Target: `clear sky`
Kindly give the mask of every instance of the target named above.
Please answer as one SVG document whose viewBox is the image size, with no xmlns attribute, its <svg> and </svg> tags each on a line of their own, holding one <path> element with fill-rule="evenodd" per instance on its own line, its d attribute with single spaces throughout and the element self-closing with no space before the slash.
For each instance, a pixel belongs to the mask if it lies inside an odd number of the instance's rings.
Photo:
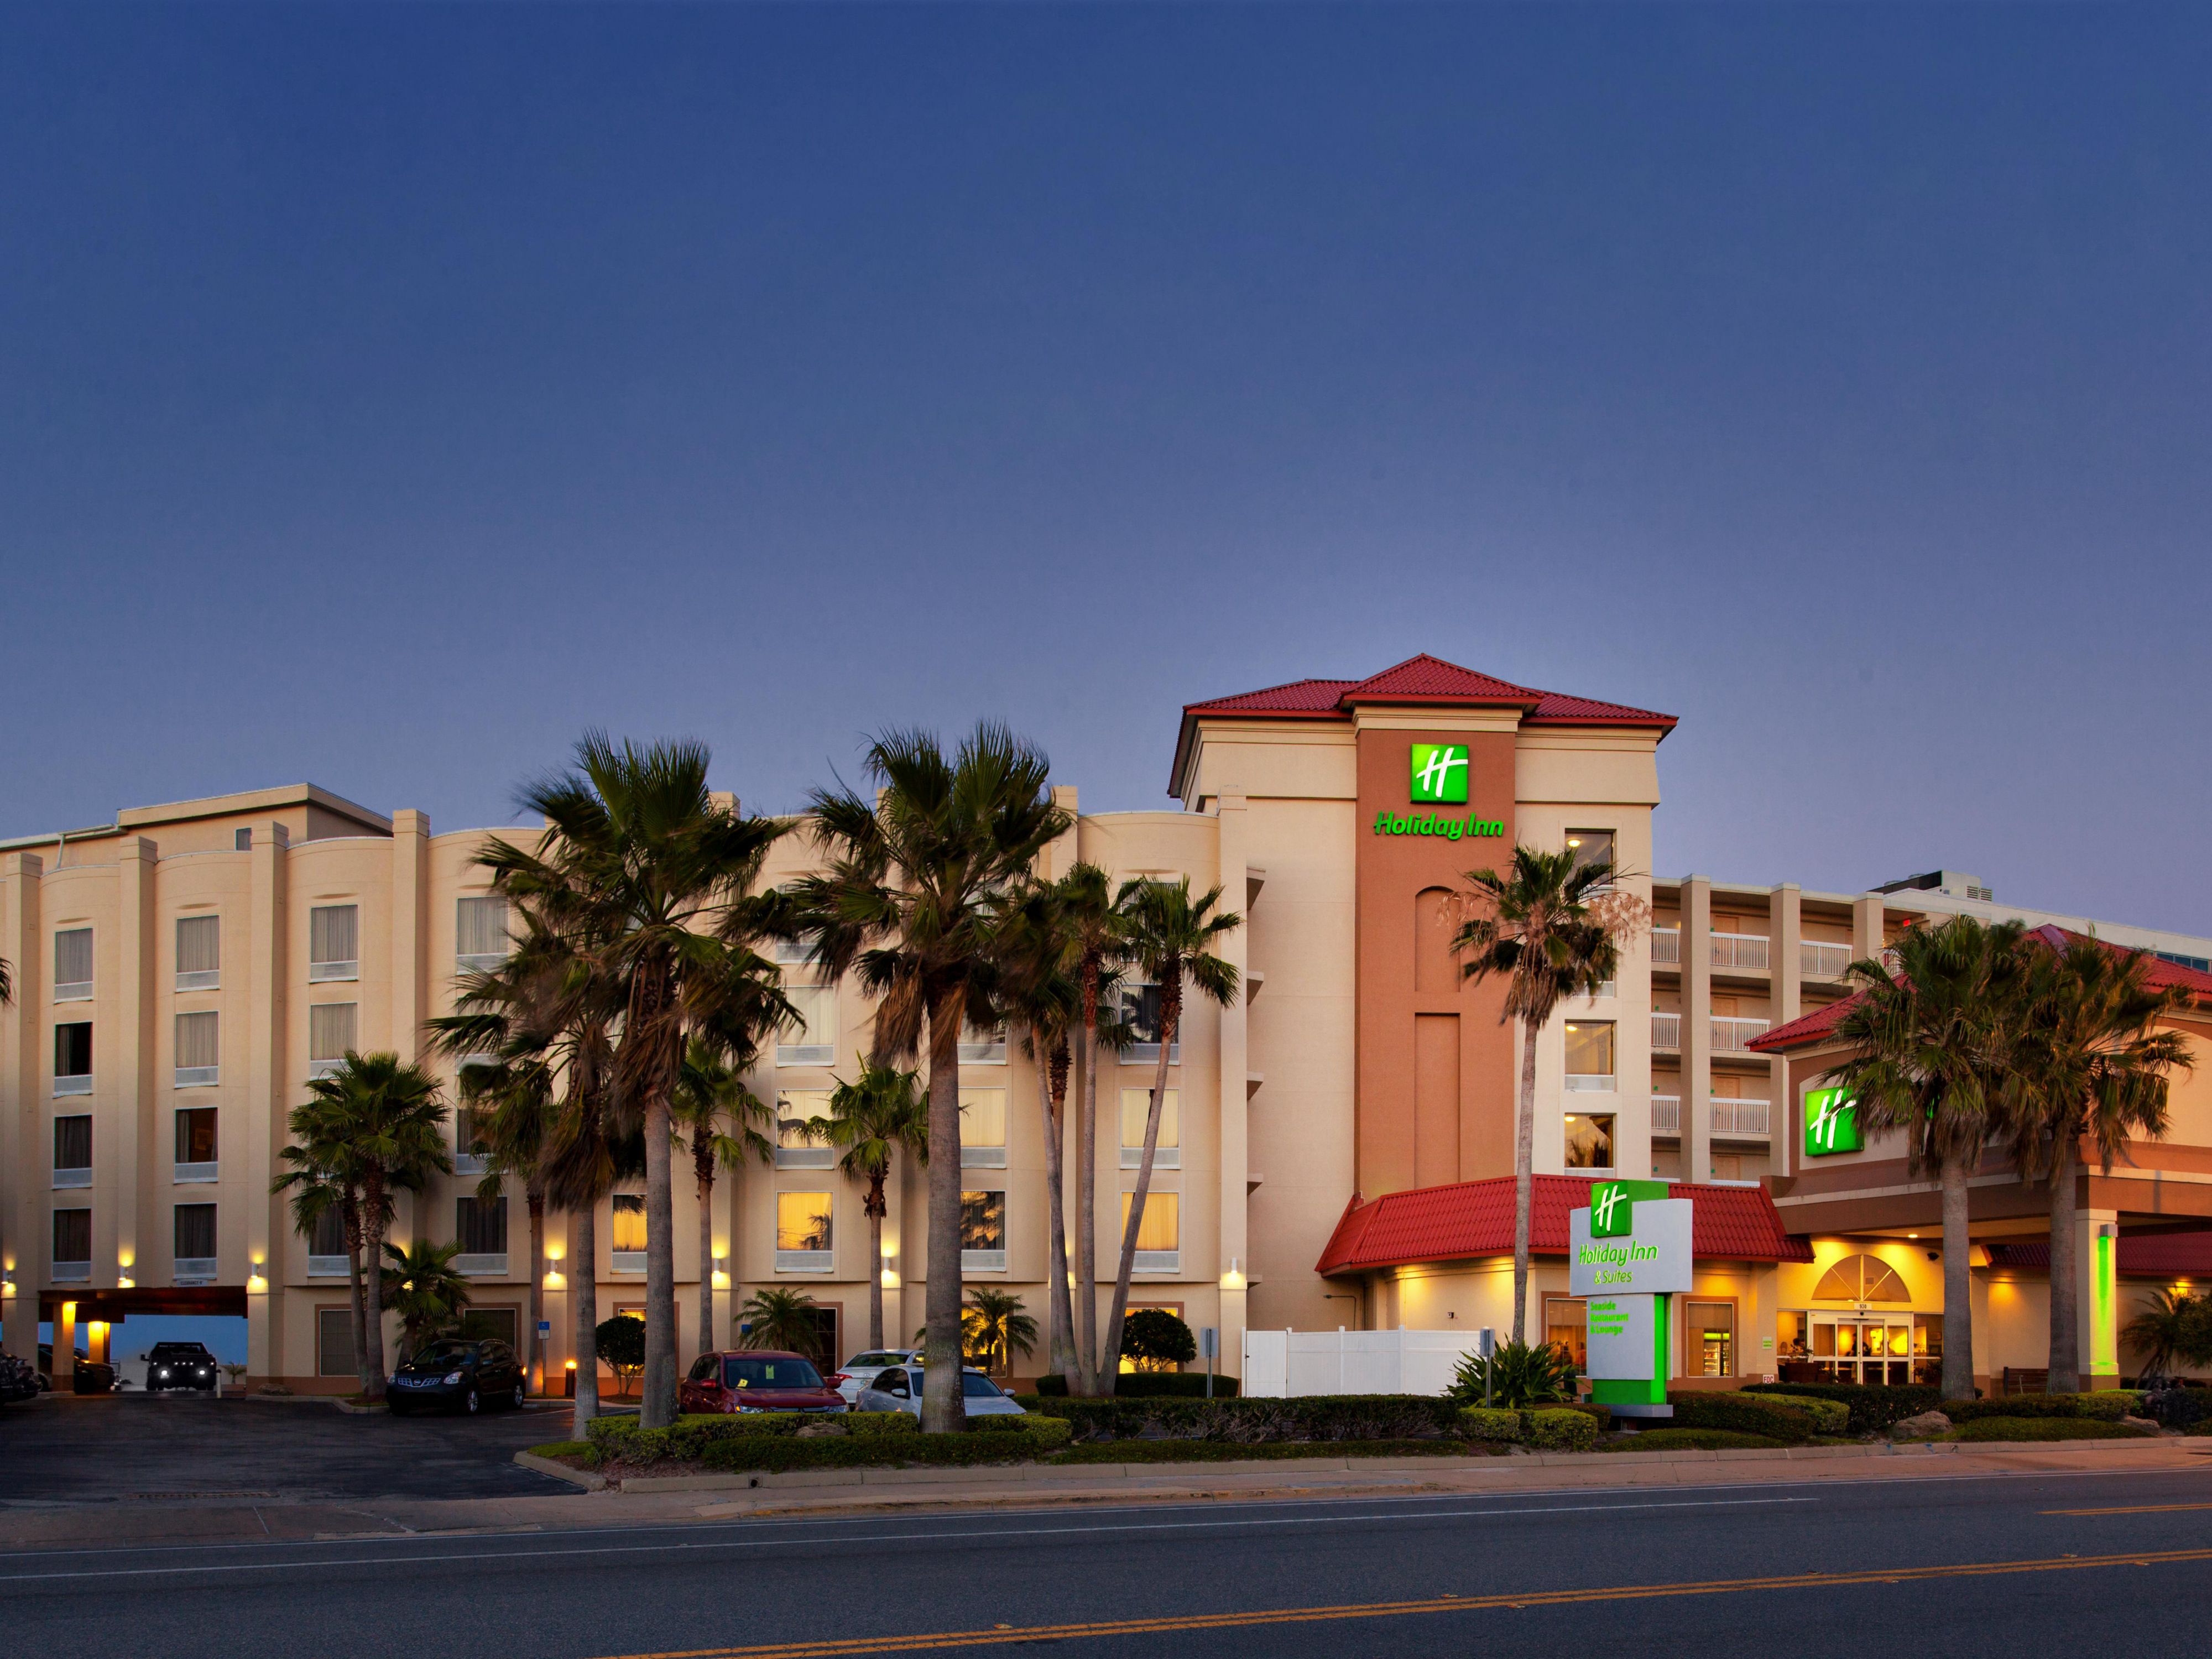
<svg viewBox="0 0 2212 1659">
<path fill-rule="evenodd" d="M 2019 901 L 2212 933 L 2206 724 L 2212 409 L 2212 7 L 161 7 L 97 5 L 0 15 L 0 836 L 106 821 L 118 806 L 308 778 L 377 807 L 423 806 L 438 829 L 508 820 L 516 782 L 559 761 L 581 727 L 702 738 L 748 805 L 789 809 L 882 725 L 1004 717 L 1042 743 L 1092 810 L 1160 806 L 1181 703 L 1308 675 L 1360 676 L 1423 649 L 1520 682 L 1668 709 L 1657 867 L 1845 890 L 1947 864 Z"/>
</svg>

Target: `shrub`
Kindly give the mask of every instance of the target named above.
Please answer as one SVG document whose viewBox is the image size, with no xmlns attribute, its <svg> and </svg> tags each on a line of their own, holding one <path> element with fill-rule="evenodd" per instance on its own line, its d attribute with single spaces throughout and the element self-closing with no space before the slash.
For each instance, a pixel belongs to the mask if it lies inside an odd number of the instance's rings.
<svg viewBox="0 0 2212 1659">
<path fill-rule="evenodd" d="M 1597 1420 L 1588 1413 L 1568 1408 L 1537 1408 L 1524 1413 L 1527 1443 L 1537 1450 L 1578 1452 L 1594 1449 L 1601 1436 Z"/>
<path fill-rule="evenodd" d="M 2114 1390 L 2091 1394 L 2065 1394 L 2014 1396 L 1949 1402 L 1939 1407 L 1956 1423 L 1996 1418 L 2023 1419 L 2071 1419 L 2117 1422 L 2131 1409 L 2136 1396 L 2130 1391 Z"/>
<path fill-rule="evenodd" d="M 1273 1399 L 1116 1398 L 1103 1400 L 1035 1395 L 1021 1397 L 1025 1407 L 1070 1421 L 1079 1441 L 1150 1439 L 1196 1439 L 1248 1444 L 1295 1441 L 1336 1442 L 1445 1438 L 1457 1433 L 1456 1405 L 1449 1399 L 1407 1395 L 1353 1395 Z"/>
<path fill-rule="evenodd" d="M 732 1436 L 708 1442 L 695 1460 L 711 1470 L 738 1472 L 781 1472 L 800 1469 L 865 1467 L 945 1467 L 1031 1461 L 1066 1446 L 1070 1437 L 1069 1425 L 1049 1418 L 1003 1419 L 1018 1426 L 1015 1431 L 975 1435 L 919 1433 L 798 1438 L 791 1436 Z M 885 1413 L 909 1422 L 906 1413 Z"/>
<path fill-rule="evenodd" d="M 1498 1443 L 1520 1443 L 1525 1437 L 1521 1413 L 1515 1410 L 1471 1406 L 1460 1408 L 1458 1415 L 1460 1431 L 1468 1439 Z"/>
<path fill-rule="evenodd" d="M 1158 1397 L 1206 1397 L 1206 1377 L 1205 1373 L 1131 1372 L 1117 1376 L 1115 1398 Z M 1065 1377 L 1056 1373 L 1049 1373 L 1036 1379 L 1036 1397 L 1069 1398 Z M 1240 1391 L 1238 1378 L 1215 1375 L 1212 1392 L 1213 1398 L 1236 1398 Z"/>
<path fill-rule="evenodd" d="M 589 1442 L 564 1441 L 538 1445 L 526 1449 L 532 1455 L 556 1461 L 567 1462 L 596 1461 L 593 1455 L 594 1449 Z"/>
<path fill-rule="evenodd" d="M 626 1313 L 601 1322 L 595 1328 L 594 1339 L 599 1359 L 616 1372 L 623 1395 L 629 1393 L 631 1379 L 645 1366 L 645 1327 L 643 1321 Z"/>
<path fill-rule="evenodd" d="M 1642 1431 L 1635 1435 L 1609 1443 L 1606 1449 L 1624 1452 L 1686 1449 L 1779 1449 L 1784 1445 L 1784 1441 L 1755 1434 L 1705 1428 L 1669 1427 Z"/>
<path fill-rule="evenodd" d="M 1559 1408 L 1578 1411 L 1592 1417 L 1598 1424 L 1601 1432 L 1612 1428 L 1613 1413 L 1610 1406 L 1592 1401 L 1562 1401 Z"/>
<path fill-rule="evenodd" d="M 1574 1400 L 1578 1379 L 1573 1363 L 1564 1346 L 1550 1344 L 1531 1345 L 1509 1340 L 1498 1345 L 1490 1360 L 1471 1352 L 1462 1357 L 1446 1395 L 1461 1404 L 1521 1408 Z"/>
<path fill-rule="evenodd" d="M 1794 1399 L 1815 1398 L 1841 1401 L 1849 1409 L 1848 1432 L 1854 1434 L 1879 1434 L 1898 1421 L 1934 1409 L 1946 1409 L 1940 1389 L 1927 1385 L 1856 1385 L 1837 1383 L 1778 1383 L 1758 1385 L 1743 1392 Z"/>
<path fill-rule="evenodd" d="M 708 1446 L 724 1442 L 793 1438 L 804 1425 L 827 1421 L 846 1431 L 843 1438 L 878 1443 L 887 1437 L 908 1437 L 920 1432 L 916 1420 L 904 1413 L 818 1415 L 792 1413 L 685 1415 L 666 1428 L 645 1431 L 632 1416 L 595 1419 L 586 1428 L 590 1444 L 602 1458 L 643 1467 L 665 1461 L 698 1462 Z"/>
<path fill-rule="evenodd" d="M 1076 1445 L 1051 1457 L 1054 1464 L 1089 1464 L 1125 1462 L 1202 1462 L 1244 1460 L 1290 1460 L 1322 1457 L 1451 1456 L 1481 1455 L 1503 1451 L 1503 1446 L 1457 1440 L 1383 1440 L 1350 1442 L 1279 1442 L 1250 1444 L 1182 1440 L 1097 1442 Z"/>
<path fill-rule="evenodd" d="M 1744 1393 L 1673 1390 L 1667 1396 L 1674 1409 L 1674 1426 L 1714 1430 L 1758 1436 L 1781 1443 L 1802 1443 L 1819 1431 L 1814 1416 L 1797 1401 Z"/>
<path fill-rule="evenodd" d="M 1964 1442 L 2021 1442 L 2136 1437 L 2147 1431 L 2129 1425 L 2093 1418 L 2052 1416 L 2027 1417 L 1992 1415 L 1978 1417 L 1961 1424 L 1948 1438 Z"/>
<path fill-rule="evenodd" d="M 1171 1310 L 1150 1307 L 1128 1312 L 1124 1322 L 1120 1349 L 1121 1357 L 1145 1365 L 1163 1367 L 1186 1363 L 1197 1358 L 1197 1344 L 1189 1326 Z"/>
<path fill-rule="evenodd" d="M 2141 1394 L 2139 1413 L 2154 1419 L 2165 1427 L 2192 1433 L 2212 1418 L 2212 1391 L 2174 1386 Z"/>
</svg>

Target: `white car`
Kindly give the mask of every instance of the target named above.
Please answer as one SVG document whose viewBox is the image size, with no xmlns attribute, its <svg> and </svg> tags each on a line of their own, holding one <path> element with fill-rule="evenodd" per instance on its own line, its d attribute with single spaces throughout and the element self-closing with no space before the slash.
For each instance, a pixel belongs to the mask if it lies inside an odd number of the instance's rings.
<svg viewBox="0 0 2212 1659">
<path fill-rule="evenodd" d="M 918 1364 L 890 1367 L 873 1378 L 859 1394 L 853 1408 L 863 1413 L 902 1411 L 919 1417 L 923 1393 L 923 1369 Z M 1026 1414 L 1024 1407 L 1006 1394 L 981 1370 L 968 1367 L 963 1373 L 965 1412 L 969 1416 Z"/>
<path fill-rule="evenodd" d="M 844 1397 L 849 1407 L 854 1405 L 859 1395 L 885 1368 L 919 1364 L 919 1350 L 870 1350 L 854 1356 L 825 1380 Z"/>
</svg>

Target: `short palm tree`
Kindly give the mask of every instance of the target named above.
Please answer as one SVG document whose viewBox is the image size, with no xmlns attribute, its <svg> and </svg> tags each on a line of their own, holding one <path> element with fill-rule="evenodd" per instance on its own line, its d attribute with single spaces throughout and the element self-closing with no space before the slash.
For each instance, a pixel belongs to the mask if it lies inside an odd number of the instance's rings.
<svg viewBox="0 0 2212 1659">
<path fill-rule="evenodd" d="M 373 1399 L 386 1393 L 381 1314 L 381 1275 L 366 1271 L 366 1263 L 380 1261 L 396 1192 L 420 1190 L 432 1173 L 451 1174 L 453 1166 L 445 1132 L 447 1109 L 438 1081 L 425 1070 L 388 1052 L 362 1054 L 349 1050 L 334 1073 L 308 1084 L 311 1099 L 292 1113 L 289 1127 L 305 1155 L 275 1185 L 279 1191 L 292 1186 L 300 1169 L 332 1171 L 359 1184 L 362 1238 L 362 1358 L 368 1371 L 363 1391 Z"/>
<path fill-rule="evenodd" d="M 2152 1291 L 2148 1305 L 2118 1332 L 2119 1341 L 2147 1356 L 2137 1382 L 2167 1376 L 2175 1357 L 2191 1343 L 2204 1317 L 2204 1304 L 2179 1289 L 2162 1288 Z"/>
<path fill-rule="evenodd" d="M 1615 868 L 1607 861 L 1580 862 L 1573 848 L 1553 852 L 1516 845 L 1509 872 L 1484 868 L 1466 873 L 1471 891 L 1460 898 L 1465 917 L 1452 940 L 1465 980 L 1478 982 L 1496 975 L 1506 982 L 1500 1020 L 1519 1020 L 1522 1037 L 1521 1074 L 1516 1119 L 1512 1340 L 1526 1341 L 1532 1212 L 1537 1039 L 1565 1000 L 1591 993 L 1617 973 L 1621 942 L 1643 918 L 1640 905 L 1614 887 Z"/>
<path fill-rule="evenodd" d="M 738 1311 L 743 1330 L 739 1344 L 746 1348 L 782 1350 L 799 1353 L 821 1363 L 831 1363 L 820 1352 L 817 1303 L 810 1294 L 778 1287 L 765 1287 L 756 1291 Z"/>
<path fill-rule="evenodd" d="M 347 1253 L 350 1320 L 357 1381 L 364 1395 L 369 1390 L 362 1255 L 363 1229 L 360 1173 L 345 1148 L 319 1137 L 304 1142 L 296 1140 L 283 1148 L 279 1157 L 289 1168 L 272 1183 L 272 1193 L 290 1192 L 295 1230 L 303 1237 L 312 1238 L 325 1214 L 337 1214 Z M 300 1112 L 294 1113 L 291 1126 L 295 1136 L 307 1135 Z"/>
<path fill-rule="evenodd" d="M 1012 1351 L 1018 1349 L 1026 1355 L 1032 1352 L 1037 1337 L 1036 1322 L 1026 1313 L 1020 1296 L 988 1285 L 970 1288 L 963 1317 L 963 1345 L 968 1356 L 988 1371 L 1004 1375 L 1011 1373 Z"/>
<path fill-rule="evenodd" d="M 748 1160 L 772 1165 L 775 1146 L 758 1126 L 773 1121 L 774 1111 L 744 1085 L 743 1062 L 732 1064 L 726 1050 L 709 1039 L 695 1036 L 690 1041 L 672 1102 L 672 1121 L 684 1136 L 692 1161 L 698 1213 L 699 1346 L 702 1352 L 715 1347 L 714 1307 L 713 1197 L 718 1170 L 739 1170 Z M 748 1061 L 757 1048 L 748 1040 L 744 1048 Z"/>
<path fill-rule="evenodd" d="M 1834 1036 L 1855 1052 L 1823 1075 L 1853 1100 L 1862 1131 L 1902 1133 L 1911 1172 L 1934 1171 L 1941 1188 L 1944 1292 L 1943 1398 L 1961 1401 L 1974 1395 L 1970 1275 L 1969 1182 L 1990 1140 L 2005 1133 L 2008 1113 L 2020 1097 L 2015 1067 L 2028 1008 L 2028 969 L 2019 923 L 1989 925 L 1962 915 L 1936 927 L 1911 928 L 1894 944 L 1895 969 L 1873 959 L 1853 963 L 1845 975 L 1856 994 Z"/>
<path fill-rule="evenodd" d="M 1071 815 L 1050 799 L 1047 757 L 999 725 L 982 723 L 948 756 L 933 734 L 915 730 L 888 732 L 868 747 L 864 768 L 878 788 L 872 800 L 849 790 L 816 793 L 810 809 L 813 836 L 829 860 L 825 871 L 793 884 L 793 921 L 815 937 L 814 957 L 832 981 L 852 974 L 878 1002 L 872 1059 L 885 1063 L 927 1052 L 928 1087 L 927 1346 L 922 1423 L 930 1432 L 960 1429 L 966 1419 L 959 1374 L 961 1200 L 958 1048 L 965 1028 L 994 1019 L 992 980 L 999 931 L 1041 850 L 1071 825 Z"/>
<path fill-rule="evenodd" d="M 403 1361 L 427 1342 L 458 1327 L 471 1297 L 469 1282 L 452 1266 L 461 1248 L 458 1243 L 438 1244 L 418 1240 L 404 1248 L 386 1242 L 382 1247 L 381 1295 L 384 1302 L 399 1318 L 402 1328 Z"/>
<path fill-rule="evenodd" d="M 1240 992 L 1241 977 L 1237 966 L 1213 953 L 1215 946 L 1242 925 L 1241 915 L 1219 909 L 1220 887 L 1194 898 L 1187 877 L 1172 883 L 1145 878 L 1126 884 L 1116 901 L 1127 919 L 1122 948 L 1135 970 L 1158 988 L 1157 1061 L 1139 1168 L 1123 1230 L 1103 1360 L 1093 1385 L 1102 1396 L 1113 1391 L 1136 1253 L 1154 1167 L 1171 1055 L 1179 1031 L 1187 986 L 1218 1006 L 1228 1006 Z"/>
<path fill-rule="evenodd" d="M 2108 1173 L 2133 1139 L 2161 1139 L 2166 1131 L 2169 1081 L 2173 1073 L 2191 1069 L 2189 1043 L 2179 1032 L 2155 1029 L 2160 1018 L 2191 1001 L 2185 989 L 2151 986 L 2148 953 L 2118 951 L 2093 939 L 2074 938 L 2055 951 L 2029 935 L 2031 1014 L 2015 1065 L 2021 1098 L 2009 1126 L 2014 1161 L 2024 1176 L 2045 1180 L 2050 1195 L 2049 1390 L 2072 1393 L 2080 1387 L 2076 1179 L 2082 1142 L 2091 1142 L 2102 1169 Z"/>
<path fill-rule="evenodd" d="M 855 1082 L 840 1082 L 829 1101 L 830 1115 L 818 1132 L 830 1145 L 843 1149 L 839 1168 L 847 1177 L 865 1182 L 864 1209 L 870 1228 L 869 1348 L 880 1350 L 884 1341 L 881 1232 L 887 1215 L 886 1183 L 896 1156 L 902 1153 L 927 1163 L 927 1109 L 915 1073 L 860 1058 L 860 1075 Z"/>
</svg>

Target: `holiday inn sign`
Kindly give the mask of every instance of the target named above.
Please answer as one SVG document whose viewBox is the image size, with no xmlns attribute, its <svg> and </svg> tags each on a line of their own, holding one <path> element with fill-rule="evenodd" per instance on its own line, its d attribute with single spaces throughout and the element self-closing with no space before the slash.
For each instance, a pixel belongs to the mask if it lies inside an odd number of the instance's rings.
<svg viewBox="0 0 2212 1659">
<path fill-rule="evenodd" d="M 1466 744 L 1415 743 L 1410 745 L 1408 794 L 1412 805 L 1464 805 L 1468 801 L 1469 750 Z M 1471 813 L 1459 816 L 1429 813 L 1395 814 L 1387 809 L 1377 812 L 1371 829 L 1374 835 L 1438 836 L 1453 842 L 1465 838 L 1503 836 L 1503 823 Z"/>
</svg>

